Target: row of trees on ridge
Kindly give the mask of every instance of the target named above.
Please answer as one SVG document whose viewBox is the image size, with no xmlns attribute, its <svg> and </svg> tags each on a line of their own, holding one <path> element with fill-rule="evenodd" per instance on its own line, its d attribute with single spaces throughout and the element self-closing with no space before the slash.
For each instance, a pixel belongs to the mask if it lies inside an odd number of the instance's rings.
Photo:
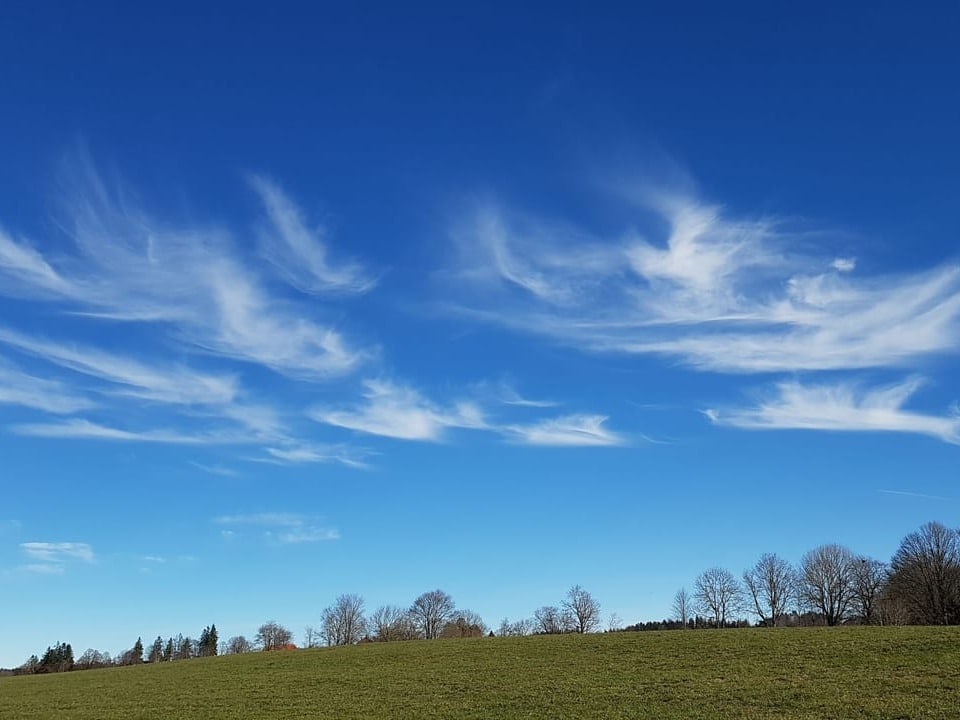
<svg viewBox="0 0 960 720">
<path fill-rule="evenodd" d="M 918 624 L 960 624 L 960 531 L 932 521 L 904 538 L 889 564 L 858 554 L 839 544 L 826 544 L 807 552 L 796 567 L 775 553 L 765 553 L 739 577 L 723 567 L 709 568 L 696 577 L 692 592 L 682 587 L 674 596 L 671 619 L 622 627 L 612 615 L 607 630 L 630 630 L 748 626 L 752 623 L 761 626 L 867 624 L 883 625 Z M 439 589 L 420 594 L 409 607 L 383 605 L 366 615 L 364 599 L 358 594 L 342 594 L 322 612 L 320 625 L 305 628 L 303 644 L 307 648 L 405 640 L 595 632 L 601 629 L 601 605 L 588 591 L 575 584 L 558 604 L 539 607 L 531 617 L 513 621 L 504 618 L 494 633 L 476 612 L 458 608 L 450 595 Z M 221 642 L 215 625 L 205 627 L 197 640 L 185 636 L 157 638 L 146 651 L 141 639 L 116 656 L 90 649 L 74 660 L 72 645 L 58 642 L 39 657 L 31 656 L 15 673 L 46 673 L 120 665 L 166 662 L 216 655 L 294 649 L 293 632 L 272 620 L 261 625 L 252 641 L 241 635 Z"/>
</svg>

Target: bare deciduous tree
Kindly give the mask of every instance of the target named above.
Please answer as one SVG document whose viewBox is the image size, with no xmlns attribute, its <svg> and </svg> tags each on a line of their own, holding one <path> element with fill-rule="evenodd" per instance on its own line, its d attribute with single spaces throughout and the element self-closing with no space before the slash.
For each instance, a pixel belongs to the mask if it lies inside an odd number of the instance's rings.
<svg viewBox="0 0 960 720">
<path fill-rule="evenodd" d="M 534 632 L 545 634 L 557 634 L 572 631 L 574 626 L 574 620 L 571 614 L 567 611 L 555 606 L 544 606 L 537 609 L 534 613 Z"/>
<path fill-rule="evenodd" d="M 488 628 L 478 613 L 468 610 L 457 610 L 453 615 L 452 619 L 447 622 L 441 630 L 440 637 L 445 638 L 466 638 L 483 637 L 489 632 Z"/>
<path fill-rule="evenodd" d="M 366 632 L 366 621 L 363 611 L 364 602 L 361 596 L 354 594 L 346 594 L 338 597 L 332 605 L 323 610 L 321 633 L 328 646 L 335 646 L 355 644 L 361 640 Z"/>
<path fill-rule="evenodd" d="M 854 562 L 852 584 L 853 582 L 852 608 L 864 624 L 877 624 L 881 621 L 878 615 L 878 605 L 888 579 L 888 569 L 886 564 L 877 560 L 861 556 L 856 558 Z"/>
<path fill-rule="evenodd" d="M 566 597 L 562 603 L 562 608 L 568 612 L 573 618 L 575 631 L 582 634 L 592 632 L 599 628 L 601 621 L 601 608 L 599 602 L 587 591 L 578 585 L 574 585 L 567 593 Z"/>
<path fill-rule="evenodd" d="M 224 643 L 220 654 L 239 654 L 252 652 L 254 649 L 254 644 L 241 635 L 232 637 Z"/>
<path fill-rule="evenodd" d="M 842 623 L 848 616 L 853 598 L 853 575 L 856 558 L 848 548 L 834 544 L 827 544 L 810 551 L 802 557 L 799 581 L 799 595 L 802 603 L 809 609 L 821 615 L 828 626 L 834 626 Z"/>
<path fill-rule="evenodd" d="M 692 600 L 685 588 L 680 588 L 674 597 L 672 607 L 675 617 L 681 624 L 684 630 L 686 629 L 693 605 Z"/>
<path fill-rule="evenodd" d="M 936 522 L 926 524 L 903 539 L 891 562 L 890 591 L 900 600 L 916 622 L 931 624 L 949 624 L 960 620 L 960 532 Z"/>
<path fill-rule="evenodd" d="M 789 563 L 775 554 L 764 553 L 754 566 L 743 573 L 743 582 L 753 606 L 753 610 L 763 625 L 778 626 L 781 618 L 788 610 L 792 600 L 796 595 L 797 573 Z"/>
<path fill-rule="evenodd" d="M 511 621 L 507 618 L 503 618 L 497 631 L 498 637 L 516 637 L 528 635 L 534 632 L 535 622 L 531 619 L 522 619 L 515 621 Z"/>
<path fill-rule="evenodd" d="M 314 648 L 319 647 L 321 640 L 321 633 L 312 626 L 309 625 L 305 627 L 304 634 L 304 648 Z"/>
<path fill-rule="evenodd" d="M 263 650 L 267 651 L 281 649 L 292 642 L 292 634 L 288 629 L 273 621 L 268 621 L 259 627 L 256 637 L 256 642 Z"/>
<path fill-rule="evenodd" d="M 695 598 L 700 611 L 713 617 L 716 628 L 723 627 L 726 623 L 729 615 L 737 611 L 741 605 L 742 595 L 740 587 L 735 577 L 730 571 L 723 568 L 715 567 L 702 572 L 695 582 Z"/>
<path fill-rule="evenodd" d="M 382 642 L 408 640 L 416 638 L 417 632 L 408 609 L 388 605 L 379 607 L 371 614 L 370 621 L 371 630 L 375 640 Z"/>
<path fill-rule="evenodd" d="M 452 616 L 456 607 L 451 596 L 441 590 L 437 589 L 422 594 L 416 599 L 410 609 L 410 615 L 421 637 L 428 639 L 436 639 L 446 623 Z"/>
</svg>

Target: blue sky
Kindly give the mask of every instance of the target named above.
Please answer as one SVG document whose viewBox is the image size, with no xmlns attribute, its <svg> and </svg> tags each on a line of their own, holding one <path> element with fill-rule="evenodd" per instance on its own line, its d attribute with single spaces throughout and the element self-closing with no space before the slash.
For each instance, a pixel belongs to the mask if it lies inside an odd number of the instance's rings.
<svg viewBox="0 0 960 720">
<path fill-rule="evenodd" d="M 141 636 L 193 634 L 214 621 L 225 638 L 275 618 L 300 634 L 340 592 L 360 592 L 371 610 L 440 586 L 491 623 L 528 615 L 579 582 L 625 622 L 666 617 L 674 592 L 710 565 L 740 572 L 765 551 L 793 559 L 827 541 L 887 560 L 902 536 L 930 519 L 956 524 L 960 324 L 960 154 L 956 8 L 739 5 L 481 7 L 251 4 L 225 6 L 15 3 L 0 26 L 0 401 L 0 666 L 12 666 L 57 640 L 117 652 Z"/>
</svg>

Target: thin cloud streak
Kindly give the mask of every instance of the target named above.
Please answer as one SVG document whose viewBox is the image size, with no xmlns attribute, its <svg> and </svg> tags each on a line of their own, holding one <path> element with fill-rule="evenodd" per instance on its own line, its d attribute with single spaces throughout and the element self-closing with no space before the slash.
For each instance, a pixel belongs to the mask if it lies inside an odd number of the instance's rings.
<svg viewBox="0 0 960 720">
<path fill-rule="evenodd" d="M 453 428 L 485 429 L 487 425 L 481 409 L 473 402 L 463 401 L 449 407 L 442 407 L 426 399 L 415 389 L 383 380 L 365 380 L 364 403 L 346 409 L 314 408 L 307 414 L 315 421 L 363 433 L 405 440 L 424 441 L 439 441 L 443 439 L 447 430 Z"/>
<path fill-rule="evenodd" d="M 516 444 L 547 446 L 613 446 L 625 444 L 625 439 L 604 426 L 608 418 L 600 415 L 575 414 L 539 420 L 529 424 L 512 424 L 493 419 L 478 402 L 463 400 L 444 405 L 429 400 L 413 388 L 382 380 L 366 380 L 365 404 L 348 409 L 315 408 L 307 414 L 316 421 L 359 432 L 410 441 L 440 442 L 446 439 L 449 430 L 459 429 L 497 434 Z M 497 401 L 502 404 L 538 408 L 551 407 L 552 403 L 525 400 L 514 394 L 504 399 L 498 392 Z M 474 387 L 486 393 L 485 383 Z"/>
<path fill-rule="evenodd" d="M 36 377 L 20 370 L 0 357 L 0 404 L 11 404 L 38 410 L 57 415 L 66 415 L 93 408 L 95 404 L 91 400 L 76 393 L 62 382 Z"/>
<path fill-rule="evenodd" d="M 607 429 L 605 425 L 608 417 L 596 415 L 569 415 L 562 417 L 544 420 L 528 425 L 514 425 L 506 427 L 504 431 L 513 441 L 527 445 L 569 447 L 585 447 L 618 446 L 626 444 L 625 438 Z"/>
<path fill-rule="evenodd" d="M 26 572 L 43 575 L 60 575 L 64 574 L 65 570 L 64 566 L 60 564 L 48 563 L 30 563 L 18 567 L 19 570 Z"/>
<path fill-rule="evenodd" d="M 847 383 L 804 385 L 793 381 L 777 384 L 775 396 L 755 407 L 724 411 L 712 410 L 705 413 L 715 424 L 753 430 L 790 429 L 866 432 L 896 432 L 926 435 L 952 444 L 960 444 L 960 415 L 934 416 L 905 410 L 904 405 L 923 384 L 922 379 L 914 377 L 893 385 L 866 389 Z"/>
<path fill-rule="evenodd" d="M 104 425 L 78 418 L 56 423 L 27 423 L 10 425 L 9 429 L 17 435 L 33 437 L 86 440 L 95 440 L 184 445 L 247 444 L 251 439 L 227 433 L 221 434 L 202 433 L 188 434 L 173 430 L 162 429 L 158 430 L 130 431 Z"/>
<path fill-rule="evenodd" d="M 146 364 L 134 359 L 94 349 L 31 337 L 19 332 L 0 326 L 0 342 L 64 368 L 117 385 L 112 392 L 163 403 L 193 405 L 232 403 L 238 392 L 236 377 L 232 375 L 213 375 L 194 371 L 184 367 L 163 368 Z"/>
<path fill-rule="evenodd" d="M 68 542 L 27 542 L 19 544 L 22 551 L 32 560 L 43 563 L 61 563 L 67 560 L 79 560 L 84 562 L 91 563 L 95 561 L 95 555 L 90 545 L 86 543 Z"/>
<path fill-rule="evenodd" d="M 302 292 L 313 294 L 343 293 L 350 294 L 360 294 L 370 291 L 376 283 L 359 264 L 350 262 L 336 267 L 330 263 L 328 258 L 329 250 L 323 240 L 323 232 L 308 230 L 301 210 L 284 192 L 278 184 L 260 175 L 253 175 L 248 178 L 250 184 L 259 197 L 271 225 L 263 234 L 263 254 L 275 267 L 288 283 Z"/>
<path fill-rule="evenodd" d="M 958 499 L 956 498 L 906 491 L 879 489 L 878 493 L 900 496 L 913 497 L 923 499 L 927 499 L 941 501 L 954 501 Z"/>
<path fill-rule="evenodd" d="M 340 540 L 341 536 L 337 529 L 324 526 L 318 523 L 318 519 L 297 513 L 264 512 L 249 514 L 225 515 L 214 518 L 214 524 L 236 528 L 248 527 L 261 528 L 263 537 L 269 541 L 284 544 L 300 544 Z M 240 534 L 239 530 L 221 530 L 221 535 L 228 540 L 236 539 Z"/>
</svg>

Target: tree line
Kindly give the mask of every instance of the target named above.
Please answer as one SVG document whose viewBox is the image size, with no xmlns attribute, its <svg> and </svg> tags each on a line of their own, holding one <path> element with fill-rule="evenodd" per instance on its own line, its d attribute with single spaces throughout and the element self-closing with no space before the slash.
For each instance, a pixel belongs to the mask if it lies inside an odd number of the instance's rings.
<svg viewBox="0 0 960 720">
<path fill-rule="evenodd" d="M 924 624 L 937 625 L 960 624 L 960 531 L 932 521 L 904 537 L 889 563 L 858 554 L 839 544 L 824 544 L 806 553 L 796 567 L 775 553 L 765 553 L 738 577 L 723 567 L 712 567 L 697 575 L 691 592 L 681 587 L 672 601 L 673 618 L 621 627 L 613 615 L 606 630 L 657 630 L 765 626 L 865 624 L 880 625 Z M 598 632 L 602 623 L 600 603 L 582 587 L 575 584 L 557 604 L 538 607 L 531 617 L 514 620 L 504 618 L 494 632 L 475 611 L 458 608 L 450 594 L 438 589 L 422 593 L 408 606 L 382 605 L 367 615 L 363 597 L 354 593 L 341 595 L 321 613 L 319 626 L 306 626 L 302 646 L 308 648 L 406 640 Z M 273 620 L 260 625 L 252 641 L 241 635 L 221 641 L 215 625 L 205 627 L 197 639 L 180 635 L 164 639 L 158 636 L 147 650 L 139 637 L 131 648 L 114 656 L 90 648 L 74 660 L 72 645 L 58 642 L 39 657 L 35 654 L 13 672 L 34 674 L 146 663 L 169 662 L 216 655 L 295 649 L 293 632 Z"/>
<path fill-rule="evenodd" d="M 715 567 L 704 571 L 695 579 L 692 594 L 682 587 L 675 595 L 672 607 L 675 621 L 682 627 L 724 627 L 741 622 L 746 614 L 761 626 L 816 624 L 832 626 L 853 623 L 875 625 L 960 625 L 960 530 L 949 528 L 938 522 L 930 522 L 904 537 L 889 563 L 858 554 L 839 544 L 822 545 L 806 553 L 796 567 L 774 553 L 765 553 L 738 578 L 726 568 Z"/>
</svg>

